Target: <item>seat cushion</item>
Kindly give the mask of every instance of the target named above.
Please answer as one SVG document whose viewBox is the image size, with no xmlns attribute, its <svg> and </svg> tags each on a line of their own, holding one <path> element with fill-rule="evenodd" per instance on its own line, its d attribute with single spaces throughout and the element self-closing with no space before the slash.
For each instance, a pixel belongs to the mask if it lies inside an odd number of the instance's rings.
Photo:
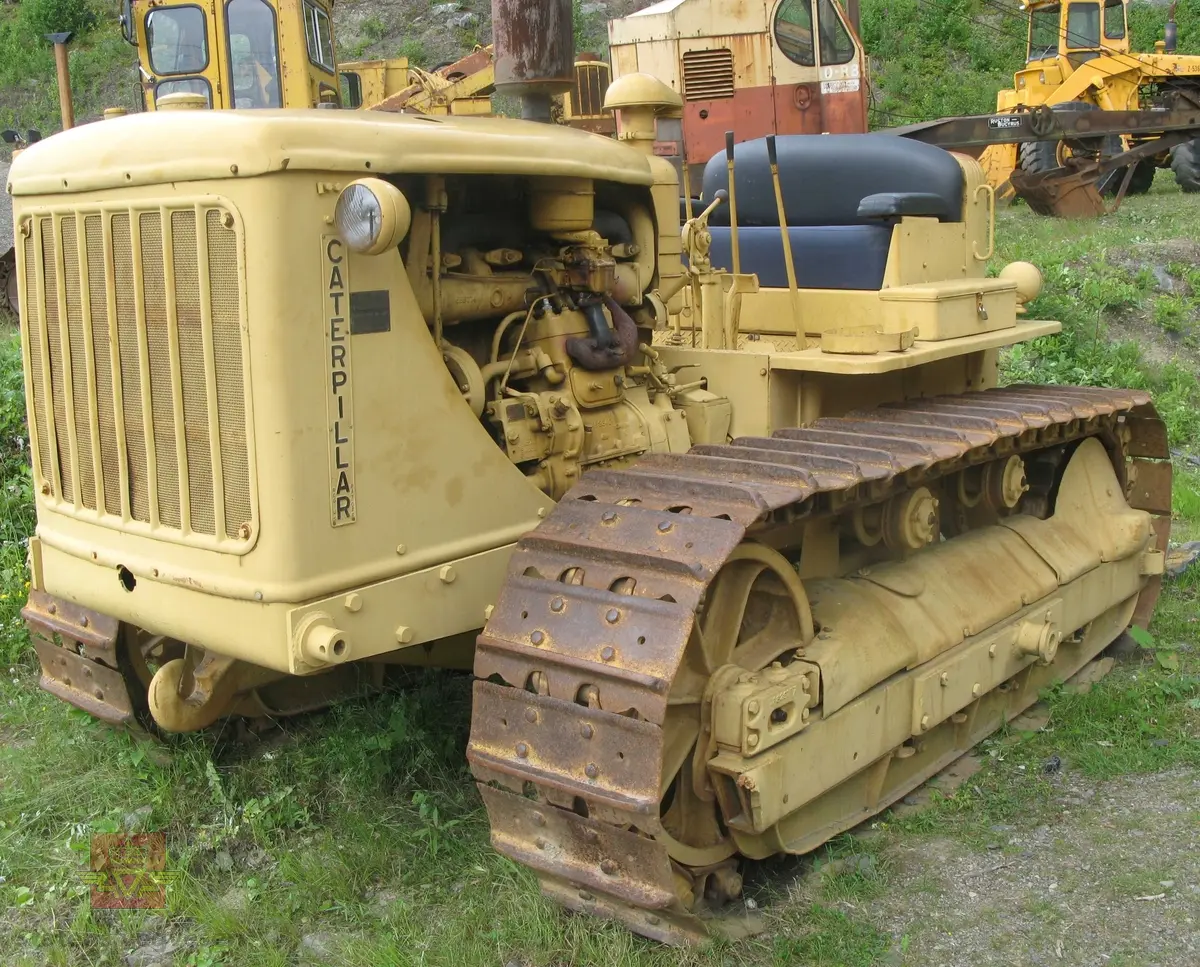
<svg viewBox="0 0 1200 967">
<path fill-rule="evenodd" d="M 848 134 L 844 135 L 789 135 L 776 138 L 778 162 L 787 223 L 793 226 L 825 226 L 865 224 L 870 218 L 858 215 L 860 201 L 868 196 L 887 193 L 913 193 L 939 196 L 943 204 L 937 208 L 943 221 L 961 220 L 964 182 L 962 170 L 953 156 L 939 147 L 883 134 Z M 736 198 L 739 226 L 778 226 L 779 219 L 764 138 L 735 145 Z M 724 153 L 710 159 L 704 170 L 702 195 L 705 205 L 713 199 L 717 190 L 729 188 L 726 161 Z M 712 225 L 729 224 L 729 205 L 720 205 L 709 218 Z"/>
<path fill-rule="evenodd" d="M 887 225 L 870 224 L 815 227 L 803 226 L 788 228 L 798 286 L 802 288 L 877 290 L 881 288 L 893 229 Z M 788 287 L 781 234 L 778 227 L 739 227 L 738 234 L 741 270 L 745 273 L 756 273 L 763 287 Z M 711 261 L 715 267 L 732 270 L 731 229 L 727 226 L 710 226 L 712 237 Z"/>
</svg>

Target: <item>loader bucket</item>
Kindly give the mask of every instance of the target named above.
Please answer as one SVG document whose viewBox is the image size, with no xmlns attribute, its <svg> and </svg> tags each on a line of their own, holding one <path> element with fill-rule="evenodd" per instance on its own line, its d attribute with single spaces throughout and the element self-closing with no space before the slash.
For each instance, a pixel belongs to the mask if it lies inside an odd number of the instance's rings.
<svg viewBox="0 0 1200 967">
<path fill-rule="evenodd" d="M 1014 171 L 1010 177 L 1010 183 L 1017 196 L 1023 198 L 1032 210 L 1038 214 L 1072 219 L 1097 217 L 1106 213 L 1108 209 L 1098 190 L 1096 173 L 1088 171 L 1071 171 L 1063 167 L 1048 171 L 1038 172 Z"/>
</svg>

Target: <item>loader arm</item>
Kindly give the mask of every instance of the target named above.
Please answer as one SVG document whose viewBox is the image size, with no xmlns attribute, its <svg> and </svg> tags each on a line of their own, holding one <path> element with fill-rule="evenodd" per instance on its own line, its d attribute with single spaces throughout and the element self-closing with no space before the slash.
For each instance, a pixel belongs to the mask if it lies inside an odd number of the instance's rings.
<svg viewBox="0 0 1200 967">
<path fill-rule="evenodd" d="M 476 113 L 455 111 L 454 102 L 489 95 L 494 87 L 495 76 L 491 45 L 479 49 L 453 63 L 431 72 L 410 68 L 411 84 L 373 105 L 370 110 L 427 114 L 442 113 Z"/>
<path fill-rule="evenodd" d="M 1114 97 L 1114 91 L 1126 86 L 1113 83 L 1121 79 L 1136 89 L 1141 71 L 1131 58 L 1120 59 L 1109 57 L 1101 57 L 1085 63 L 1078 68 L 1058 87 L 1049 94 L 1044 103 L 1051 105 L 1076 101 L 1089 100 L 1085 95 L 1092 91 L 1096 104 L 1106 110 L 1129 110 L 1133 106 L 1122 102 L 1119 97 Z"/>
</svg>

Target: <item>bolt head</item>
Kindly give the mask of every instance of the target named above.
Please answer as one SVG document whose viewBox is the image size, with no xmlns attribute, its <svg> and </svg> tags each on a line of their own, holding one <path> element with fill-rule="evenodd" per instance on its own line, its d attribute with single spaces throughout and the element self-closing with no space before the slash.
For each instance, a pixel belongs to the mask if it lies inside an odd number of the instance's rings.
<svg viewBox="0 0 1200 967">
<path fill-rule="evenodd" d="M 603 873 L 607 875 L 615 875 L 617 871 L 617 865 L 612 859 L 606 859 L 601 862 L 600 866 Z"/>
<path fill-rule="evenodd" d="M 602 521 L 606 523 L 612 523 L 616 521 L 618 515 L 613 511 L 607 511 L 602 514 Z"/>
<path fill-rule="evenodd" d="M 550 607 L 551 611 L 557 613 L 561 612 L 564 608 L 565 604 L 563 598 L 559 597 L 556 597 L 551 600 Z"/>
<path fill-rule="evenodd" d="M 920 722 L 920 726 L 922 730 L 927 730 L 930 726 L 930 717 L 927 715 L 922 715 Z"/>
<path fill-rule="evenodd" d="M 615 649 L 611 646 L 605 646 L 601 652 L 601 658 L 605 661 L 612 661 L 615 657 Z"/>
<path fill-rule="evenodd" d="M 751 715 L 757 715 L 759 712 L 761 707 L 758 700 L 751 700 L 747 705 L 747 712 Z"/>
<path fill-rule="evenodd" d="M 594 727 L 589 723 L 584 723 L 581 727 L 581 734 L 584 738 L 589 739 L 593 737 L 594 733 Z"/>
<path fill-rule="evenodd" d="M 590 779 L 594 780 L 598 778 L 599 774 L 598 766 L 593 763 L 588 763 L 585 769 L 585 775 Z"/>
<path fill-rule="evenodd" d="M 620 612 L 614 608 L 606 611 L 605 619 L 607 623 L 614 624 L 620 619 Z"/>
<path fill-rule="evenodd" d="M 528 754 L 528 748 L 527 744 L 522 742 L 517 744 L 515 750 L 518 757 L 523 758 L 527 758 Z"/>
<path fill-rule="evenodd" d="M 534 824 L 540 827 L 544 827 L 546 824 L 546 818 L 544 814 L 540 812 L 534 812 L 533 819 Z"/>
<path fill-rule="evenodd" d="M 544 642 L 545 638 L 544 633 L 538 629 L 531 634 L 530 639 L 532 645 L 539 646 Z"/>
<path fill-rule="evenodd" d="M 526 721 L 532 724 L 537 722 L 537 714 L 536 709 L 530 708 L 525 711 L 525 717 Z"/>
<path fill-rule="evenodd" d="M 673 524 L 669 521 L 662 521 L 657 525 L 657 529 L 659 532 L 664 534 L 670 532 L 673 528 Z"/>
</svg>

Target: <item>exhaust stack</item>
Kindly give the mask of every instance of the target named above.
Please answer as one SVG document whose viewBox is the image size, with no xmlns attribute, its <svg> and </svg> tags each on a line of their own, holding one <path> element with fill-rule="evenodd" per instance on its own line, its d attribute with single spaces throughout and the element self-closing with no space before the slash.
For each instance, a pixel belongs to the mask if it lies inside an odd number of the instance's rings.
<svg viewBox="0 0 1200 967">
<path fill-rule="evenodd" d="M 552 96 L 570 90 L 574 82 L 574 38 L 571 0 L 492 0 L 495 88 L 498 93 L 520 96 L 523 119 L 550 122 L 550 100 Z"/>
</svg>

